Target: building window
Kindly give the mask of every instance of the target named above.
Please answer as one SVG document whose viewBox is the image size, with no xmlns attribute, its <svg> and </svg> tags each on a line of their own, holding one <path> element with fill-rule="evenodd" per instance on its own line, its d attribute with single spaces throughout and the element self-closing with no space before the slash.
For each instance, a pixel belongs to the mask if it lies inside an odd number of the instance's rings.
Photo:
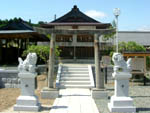
<svg viewBox="0 0 150 113">
<path fill-rule="evenodd" d="M 94 42 L 94 39 L 93 35 L 77 35 L 77 42 Z"/>
<path fill-rule="evenodd" d="M 56 35 L 56 42 L 72 42 L 73 40 L 72 35 Z"/>
</svg>

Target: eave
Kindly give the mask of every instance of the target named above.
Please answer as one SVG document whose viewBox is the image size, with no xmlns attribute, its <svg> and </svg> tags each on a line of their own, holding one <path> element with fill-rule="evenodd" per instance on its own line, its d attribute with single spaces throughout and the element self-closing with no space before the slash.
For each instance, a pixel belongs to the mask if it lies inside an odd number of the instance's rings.
<svg viewBox="0 0 150 113">
<path fill-rule="evenodd" d="M 107 28 L 111 26 L 111 24 L 109 23 L 50 23 L 46 24 L 42 24 L 41 27 L 46 28 L 50 28 L 56 26 L 94 26 L 98 27 Z"/>
</svg>

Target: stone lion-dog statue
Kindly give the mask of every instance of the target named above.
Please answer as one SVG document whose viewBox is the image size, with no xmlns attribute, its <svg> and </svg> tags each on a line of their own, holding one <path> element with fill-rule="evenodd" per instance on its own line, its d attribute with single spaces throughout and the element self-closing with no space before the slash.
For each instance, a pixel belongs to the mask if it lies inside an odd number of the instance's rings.
<svg viewBox="0 0 150 113">
<path fill-rule="evenodd" d="M 23 62 L 22 58 L 19 57 L 18 60 L 19 61 L 18 70 L 20 72 L 26 72 L 35 73 L 37 58 L 37 57 L 36 53 L 29 53 L 24 61 Z"/>
<path fill-rule="evenodd" d="M 114 62 L 114 72 L 131 72 L 131 63 L 132 59 L 130 57 L 127 61 L 127 63 L 124 59 L 124 58 L 121 53 L 114 53 L 112 57 L 112 61 Z"/>
</svg>

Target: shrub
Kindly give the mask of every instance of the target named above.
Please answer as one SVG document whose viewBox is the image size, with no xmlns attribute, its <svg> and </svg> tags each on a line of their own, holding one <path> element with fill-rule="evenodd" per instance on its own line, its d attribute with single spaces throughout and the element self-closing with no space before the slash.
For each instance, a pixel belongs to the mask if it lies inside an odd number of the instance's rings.
<svg viewBox="0 0 150 113">
<path fill-rule="evenodd" d="M 28 46 L 28 48 L 24 51 L 22 55 L 23 57 L 27 56 L 28 53 L 32 52 L 36 53 L 39 59 L 39 61 L 45 61 L 43 62 L 47 63 L 47 61 L 49 58 L 50 47 L 49 46 L 41 45 L 30 45 L 32 46 Z M 58 50 L 58 47 L 55 47 L 55 54 L 57 58 L 60 54 L 60 50 Z"/>
<path fill-rule="evenodd" d="M 121 53 L 126 51 L 133 52 L 143 52 L 147 50 L 143 47 L 145 46 L 140 45 L 133 41 L 129 41 L 128 43 L 124 42 L 119 43 L 119 50 Z"/>
</svg>

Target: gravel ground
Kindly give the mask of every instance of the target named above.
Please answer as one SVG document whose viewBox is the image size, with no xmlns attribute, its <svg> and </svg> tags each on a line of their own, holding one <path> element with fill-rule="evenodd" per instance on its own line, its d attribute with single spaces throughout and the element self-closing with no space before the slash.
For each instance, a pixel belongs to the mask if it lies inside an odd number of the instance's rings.
<svg viewBox="0 0 150 113">
<path fill-rule="evenodd" d="M 51 108 L 51 105 L 42 105 L 40 111 L 39 112 L 35 112 L 23 111 L 14 111 L 12 106 L 11 108 L 10 108 L 1 112 L 0 113 L 49 113 Z"/>
<path fill-rule="evenodd" d="M 136 113 L 150 113 L 150 85 L 144 86 L 140 84 L 136 84 L 130 83 L 129 93 L 129 97 L 130 96 L 133 98 L 134 104 L 136 107 Z M 110 113 L 107 106 L 108 102 L 110 102 L 110 95 L 111 97 L 114 93 L 114 88 L 113 84 L 107 84 L 106 87 L 108 91 L 108 92 L 109 99 L 107 100 L 103 99 L 99 100 L 101 99 L 95 100 L 95 101 L 100 112 L 101 113 Z"/>
</svg>

